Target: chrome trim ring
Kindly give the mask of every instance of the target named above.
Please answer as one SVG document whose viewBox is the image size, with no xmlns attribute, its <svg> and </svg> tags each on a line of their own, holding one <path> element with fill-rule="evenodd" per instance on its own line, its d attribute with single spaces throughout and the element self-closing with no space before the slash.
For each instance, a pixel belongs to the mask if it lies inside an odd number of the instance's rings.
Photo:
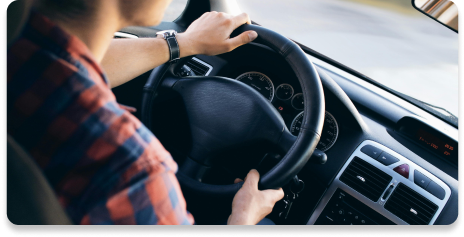
<svg viewBox="0 0 464 237">
<path fill-rule="evenodd" d="M 265 98 L 267 99 L 271 102 L 273 101 L 275 93 L 275 90 L 274 85 L 271 79 L 266 75 L 260 72 L 252 71 L 251 72 L 247 72 L 242 74 L 235 78 L 237 79 L 234 80 L 238 80 L 241 77 L 247 74 L 258 74 L 264 77 L 265 79 L 266 77 L 271 84 L 272 90 L 271 89 L 272 94 L 271 98 Z"/>
<path fill-rule="evenodd" d="M 284 83 L 282 84 L 280 84 L 275 90 L 276 97 L 280 100 L 284 101 L 292 99 L 292 98 L 294 94 L 294 89 L 290 84 Z M 278 96 L 277 93 L 277 92 L 281 86 L 283 86 L 286 85 L 290 87 L 292 91 L 292 92 L 291 96 L 287 99 L 283 99 Z"/>
</svg>

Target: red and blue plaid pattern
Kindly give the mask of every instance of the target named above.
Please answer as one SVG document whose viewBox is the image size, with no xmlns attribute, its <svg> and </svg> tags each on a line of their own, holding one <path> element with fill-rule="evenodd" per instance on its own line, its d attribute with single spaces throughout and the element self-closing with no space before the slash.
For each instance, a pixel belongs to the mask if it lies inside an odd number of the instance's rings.
<svg viewBox="0 0 464 237">
<path fill-rule="evenodd" d="M 31 155 L 43 171 L 56 193 L 60 202 L 75 223 L 86 224 L 193 224 L 193 217 L 186 210 L 186 204 L 175 175 L 177 165 L 166 150 L 147 128 L 134 116 L 119 106 L 102 70 L 89 51 L 85 44 L 76 37 L 69 35 L 45 17 L 37 13 L 32 13 L 22 34 L 8 50 L 7 59 L 7 127 L 8 131 Z"/>
</svg>

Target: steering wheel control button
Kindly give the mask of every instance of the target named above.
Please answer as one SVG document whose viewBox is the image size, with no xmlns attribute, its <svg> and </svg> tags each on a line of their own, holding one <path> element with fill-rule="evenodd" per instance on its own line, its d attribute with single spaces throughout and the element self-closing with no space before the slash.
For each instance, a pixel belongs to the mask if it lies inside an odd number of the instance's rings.
<svg viewBox="0 0 464 237">
<path fill-rule="evenodd" d="M 361 148 L 361 152 L 365 153 L 367 155 L 375 159 L 377 159 L 380 155 L 382 152 L 382 150 L 373 146 L 369 145 L 367 145 Z"/>
<path fill-rule="evenodd" d="M 380 156 L 377 159 L 379 162 L 386 166 L 388 166 L 395 163 L 399 161 L 399 159 L 385 152 L 382 152 Z"/>
<path fill-rule="evenodd" d="M 409 179 L 409 171 L 410 169 L 408 164 L 403 164 L 399 166 L 398 166 L 395 168 L 393 170 L 404 177 L 408 179 Z"/>
<path fill-rule="evenodd" d="M 442 200 L 444 199 L 445 195 L 445 190 L 439 185 L 435 182 L 431 180 L 426 189 L 426 190 L 433 195 L 438 198 Z"/>
<path fill-rule="evenodd" d="M 414 183 L 421 187 L 421 188 L 426 189 L 429 184 L 431 180 L 423 174 L 416 170 L 414 172 Z"/>
</svg>

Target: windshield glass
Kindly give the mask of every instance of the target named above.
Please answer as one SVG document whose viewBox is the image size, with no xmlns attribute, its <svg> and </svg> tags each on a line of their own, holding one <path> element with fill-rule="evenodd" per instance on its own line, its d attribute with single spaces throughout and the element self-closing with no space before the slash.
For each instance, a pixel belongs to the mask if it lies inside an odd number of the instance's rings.
<svg viewBox="0 0 464 237">
<path fill-rule="evenodd" d="M 242 11 L 247 12 L 252 20 L 299 42 L 375 80 L 392 89 L 427 103 L 444 108 L 457 116 L 458 112 L 458 34 L 445 27 L 414 9 L 410 0 L 253 0 L 237 0 Z"/>
</svg>

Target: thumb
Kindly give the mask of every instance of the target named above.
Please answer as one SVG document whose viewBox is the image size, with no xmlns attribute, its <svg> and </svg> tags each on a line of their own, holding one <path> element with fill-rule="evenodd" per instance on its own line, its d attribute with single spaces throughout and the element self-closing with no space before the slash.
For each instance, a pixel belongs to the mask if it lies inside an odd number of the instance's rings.
<svg viewBox="0 0 464 237">
<path fill-rule="evenodd" d="M 284 195 L 283 189 L 282 188 L 276 189 L 278 190 L 271 189 L 260 191 L 266 195 L 268 195 L 270 198 L 274 203 L 282 199 L 283 199 Z"/>
<path fill-rule="evenodd" d="M 246 31 L 237 36 L 233 38 L 228 39 L 229 43 L 233 49 L 234 49 L 242 45 L 249 43 L 254 40 L 258 37 L 258 34 L 254 31 Z"/>
<path fill-rule="evenodd" d="M 258 184 L 260 177 L 258 170 L 252 169 L 248 174 L 245 180 L 245 184 L 255 188 L 257 189 L 258 188 Z"/>
</svg>

